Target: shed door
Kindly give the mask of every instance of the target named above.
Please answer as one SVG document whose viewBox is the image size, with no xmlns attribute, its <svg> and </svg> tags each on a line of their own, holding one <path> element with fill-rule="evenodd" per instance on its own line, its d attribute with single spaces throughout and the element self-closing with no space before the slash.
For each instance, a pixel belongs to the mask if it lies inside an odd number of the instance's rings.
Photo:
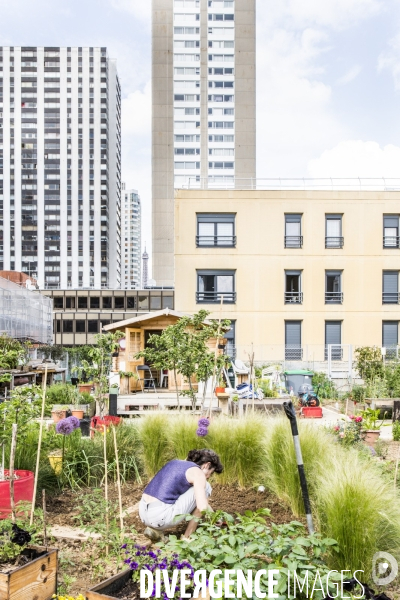
<svg viewBox="0 0 400 600">
<path fill-rule="evenodd" d="M 127 329 L 126 350 L 127 364 L 129 371 L 136 372 L 136 366 L 145 364 L 143 358 L 136 359 L 135 356 L 137 353 L 144 349 L 144 333 L 142 329 Z"/>
</svg>

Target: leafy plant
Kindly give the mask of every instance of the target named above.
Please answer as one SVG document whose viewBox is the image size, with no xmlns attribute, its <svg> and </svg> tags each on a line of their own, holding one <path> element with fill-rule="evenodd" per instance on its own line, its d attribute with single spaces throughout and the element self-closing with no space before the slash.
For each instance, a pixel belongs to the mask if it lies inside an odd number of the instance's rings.
<svg viewBox="0 0 400 600">
<path fill-rule="evenodd" d="M 349 395 L 350 399 L 351 399 L 356 403 L 361 403 L 365 400 L 366 396 L 366 387 L 361 385 L 353 385 L 353 386 Z"/>
<path fill-rule="evenodd" d="M 97 334 L 95 337 L 95 344 L 88 352 L 88 359 L 82 359 L 80 366 L 74 367 L 73 371 L 82 375 L 83 372 L 95 383 L 95 397 L 98 403 L 101 417 L 103 416 L 108 395 L 109 384 L 108 377 L 112 363 L 112 359 L 111 355 L 119 348 L 119 343 L 125 334 L 119 330 L 115 332 L 104 334 Z"/>
<path fill-rule="evenodd" d="M 256 387 L 258 386 L 262 391 L 264 395 L 264 397 L 269 398 L 275 398 L 279 396 L 279 394 L 275 387 L 274 386 L 271 390 L 270 381 L 267 379 L 259 379 L 258 381 L 257 379 Z"/>
<path fill-rule="evenodd" d="M 46 395 L 47 401 L 52 404 L 71 405 L 79 405 L 82 399 L 81 395 L 76 387 L 70 384 L 55 383 L 47 388 Z"/>
<path fill-rule="evenodd" d="M 168 569 L 168 560 L 175 557 L 179 564 L 188 563 L 191 570 L 205 570 L 208 574 L 216 568 L 232 570 L 233 589 L 229 590 L 237 596 L 236 570 L 240 569 L 245 572 L 249 570 L 274 569 L 278 570 L 276 577 L 278 583 L 275 590 L 281 597 L 285 597 L 288 589 L 288 570 L 292 571 L 296 569 L 299 580 L 303 581 L 307 577 L 306 573 L 314 573 L 318 568 L 325 590 L 327 590 L 327 577 L 329 570 L 324 559 L 328 551 L 338 549 L 335 540 L 327 538 L 323 539 L 318 534 L 307 536 L 301 523 L 295 521 L 289 524 L 268 526 L 265 519 L 271 512 L 267 509 L 260 509 L 254 512 L 248 511 L 243 515 L 233 516 L 223 512 L 205 513 L 196 531 L 189 540 L 171 535 L 167 543 L 159 545 L 159 553 L 149 557 L 143 551 L 138 558 L 134 555 L 133 561 L 136 574 L 143 561 L 149 558 L 158 563 L 163 560 Z M 316 600 L 324 598 L 326 594 L 317 590 L 313 595 Z M 298 591 L 297 598 L 307 598 L 307 591 Z M 266 581 L 261 580 L 261 590 L 267 592 Z"/>
<path fill-rule="evenodd" d="M 387 381 L 384 377 L 380 378 L 381 377 L 375 377 L 368 382 L 366 391 L 367 397 L 372 398 L 385 398 L 389 397 L 388 386 Z"/>
<path fill-rule="evenodd" d="M 0 369 L 16 369 L 20 364 L 26 360 L 27 356 L 28 344 L 23 344 L 13 338 L 10 337 L 3 333 L 0 337 Z"/>
<path fill-rule="evenodd" d="M 363 419 L 363 429 L 368 430 L 380 430 L 384 423 L 383 418 L 379 424 L 380 409 L 367 408 L 366 410 L 360 412 Z"/>
<path fill-rule="evenodd" d="M 393 440 L 396 441 L 400 441 L 400 421 L 394 421 L 393 426 L 392 432 L 393 434 Z"/>
<path fill-rule="evenodd" d="M 45 359 L 50 359 L 55 362 L 63 360 L 66 354 L 66 349 L 60 345 L 55 344 L 53 345 L 45 345 L 40 347 L 40 351 Z"/>
<path fill-rule="evenodd" d="M 351 421 L 347 421 L 343 419 L 339 421 L 328 430 L 333 434 L 337 441 L 346 447 L 354 446 L 361 443 L 364 438 L 362 431 L 362 426 L 363 420 L 361 416 L 355 416 L 353 415 L 350 417 Z"/>
<path fill-rule="evenodd" d="M 360 347 L 355 350 L 356 359 L 355 363 L 355 367 L 362 379 L 366 382 L 370 382 L 377 378 L 382 378 L 384 375 L 384 366 L 380 348 L 376 347 Z"/>
<path fill-rule="evenodd" d="M 335 385 L 332 380 L 328 377 L 326 373 L 322 372 L 315 372 L 312 379 L 313 388 L 315 389 L 319 388 L 318 395 L 321 399 L 329 399 L 333 400 L 338 398 L 338 391 Z"/>
</svg>

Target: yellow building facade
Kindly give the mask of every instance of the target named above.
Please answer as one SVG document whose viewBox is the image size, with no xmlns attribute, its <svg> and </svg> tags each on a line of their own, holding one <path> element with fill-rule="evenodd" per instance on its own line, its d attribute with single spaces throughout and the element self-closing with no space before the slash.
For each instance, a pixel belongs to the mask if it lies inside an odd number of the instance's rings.
<svg viewBox="0 0 400 600">
<path fill-rule="evenodd" d="M 280 360 L 326 361 L 328 346 L 332 346 L 333 358 L 347 360 L 349 348 L 364 345 L 384 346 L 394 352 L 399 342 L 398 326 L 400 318 L 399 295 L 400 250 L 399 241 L 400 191 L 320 191 L 200 190 L 177 190 L 175 194 L 175 310 L 192 313 L 204 308 L 211 311 L 211 317 L 230 318 L 234 323 L 231 345 L 236 347 L 236 357 L 246 360 L 253 351 L 257 361 Z"/>
</svg>

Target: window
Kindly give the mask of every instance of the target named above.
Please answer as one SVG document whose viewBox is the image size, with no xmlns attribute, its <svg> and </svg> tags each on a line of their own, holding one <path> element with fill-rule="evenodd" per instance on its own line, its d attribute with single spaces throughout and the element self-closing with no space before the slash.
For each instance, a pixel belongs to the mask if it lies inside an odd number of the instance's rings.
<svg viewBox="0 0 400 600">
<path fill-rule="evenodd" d="M 384 227 L 383 236 L 383 248 L 399 248 L 399 215 L 387 215 L 383 217 L 383 229 Z"/>
<path fill-rule="evenodd" d="M 301 321 L 285 321 L 285 360 L 302 360 L 301 333 Z"/>
<path fill-rule="evenodd" d="M 236 325 L 236 321 L 231 321 L 230 327 L 230 331 L 226 332 L 224 336 L 227 341 L 227 343 L 225 347 L 225 354 L 231 358 L 233 359 L 236 358 L 235 335 Z"/>
<path fill-rule="evenodd" d="M 326 227 L 325 248 L 343 248 L 344 240 L 342 236 L 342 215 L 326 215 Z"/>
<path fill-rule="evenodd" d="M 63 309 L 64 307 L 63 297 L 62 296 L 60 297 L 54 297 L 53 299 L 53 303 L 54 309 Z"/>
<path fill-rule="evenodd" d="M 399 272 L 397 271 L 383 271 L 383 278 L 382 301 L 383 304 L 399 304 L 399 292 L 398 288 Z"/>
<path fill-rule="evenodd" d="M 342 321 L 325 321 L 325 360 L 328 360 L 329 352 L 332 360 L 342 360 L 341 335 L 341 331 Z"/>
<path fill-rule="evenodd" d="M 66 308 L 69 309 L 75 309 L 76 306 L 75 297 L 66 297 Z"/>
<path fill-rule="evenodd" d="M 235 214 L 197 214 L 197 228 L 196 247 L 236 247 L 235 224 Z"/>
<path fill-rule="evenodd" d="M 98 321 L 96 320 L 88 320 L 88 333 L 89 333 L 93 334 L 98 333 Z"/>
<path fill-rule="evenodd" d="M 342 276 L 342 271 L 325 271 L 325 304 L 342 304 L 343 300 L 342 283 L 341 284 Z"/>
<path fill-rule="evenodd" d="M 115 309 L 121 310 L 125 309 L 125 298 L 123 297 L 115 297 L 114 300 L 115 305 Z"/>
<path fill-rule="evenodd" d="M 90 309 L 99 309 L 100 307 L 100 298 L 98 297 L 90 297 Z"/>
<path fill-rule="evenodd" d="M 150 310 L 161 310 L 161 292 L 159 295 L 155 295 L 151 294 L 150 297 Z"/>
<path fill-rule="evenodd" d="M 197 288 L 196 299 L 197 303 L 205 303 L 209 304 L 214 303 L 220 303 L 223 296 L 223 303 L 236 303 L 235 280 L 235 271 L 223 271 L 211 270 L 209 271 L 197 271 Z"/>
<path fill-rule="evenodd" d="M 85 295 L 84 297 L 80 296 L 82 297 L 78 297 L 78 309 L 87 309 L 88 307 L 88 299 Z"/>
<path fill-rule="evenodd" d="M 112 309 L 112 297 L 110 296 L 103 296 L 102 301 L 103 310 L 104 309 Z"/>
<path fill-rule="evenodd" d="M 398 334 L 398 321 L 383 321 L 382 326 L 382 345 L 386 350 L 386 359 L 397 358 Z"/>
<path fill-rule="evenodd" d="M 137 302 L 136 301 L 136 296 L 128 296 L 127 299 L 127 309 L 136 309 Z"/>
<path fill-rule="evenodd" d="M 284 296 L 285 304 L 293 304 L 291 303 L 300 304 L 303 302 L 303 295 L 301 289 L 301 271 L 285 271 L 285 294 Z"/>
<path fill-rule="evenodd" d="M 84 320 L 76 320 L 75 323 L 75 332 L 78 333 L 86 333 L 86 321 Z"/>
<path fill-rule="evenodd" d="M 173 295 L 166 296 L 164 292 L 163 294 L 162 301 L 163 309 L 167 308 L 174 309 L 174 299 Z"/>
<path fill-rule="evenodd" d="M 73 321 L 71 320 L 63 320 L 63 333 L 73 333 Z"/>
<path fill-rule="evenodd" d="M 285 214 L 285 248 L 302 248 L 303 242 L 303 238 L 301 234 L 301 214 Z"/>
</svg>

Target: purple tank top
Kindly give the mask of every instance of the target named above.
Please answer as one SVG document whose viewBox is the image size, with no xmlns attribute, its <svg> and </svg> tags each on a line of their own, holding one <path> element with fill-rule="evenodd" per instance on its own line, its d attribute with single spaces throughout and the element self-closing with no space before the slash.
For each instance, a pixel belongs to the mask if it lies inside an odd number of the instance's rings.
<svg viewBox="0 0 400 600">
<path fill-rule="evenodd" d="M 195 462 L 179 460 L 176 459 L 169 462 L 157 473 L 144 490 L 144 493 L 154 497 L 167 504 L 174 504 L 178 497 L 185 493 L 192 485 L 187 481 L 186 476 L 187 470 L 193 467 L 200 468 Z"/>
</svg>

